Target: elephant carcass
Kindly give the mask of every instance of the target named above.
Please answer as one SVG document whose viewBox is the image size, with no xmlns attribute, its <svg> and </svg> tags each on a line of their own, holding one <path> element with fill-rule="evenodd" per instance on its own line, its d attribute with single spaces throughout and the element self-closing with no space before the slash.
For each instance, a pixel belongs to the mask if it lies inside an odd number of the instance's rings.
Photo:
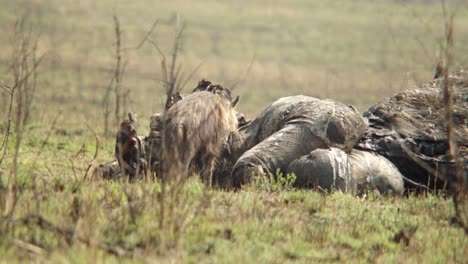
<svg viewBox="0 0 468 264">
<path fill-rule="evenodd" d="M 357 148 L 378 153 L 384 156 L 394 163 L 401 173 L 409 179 L 408 186 L 442 187 L 445 183 L 447 176 L 453 176 L 456 171 L 456 163 L 447 156 L 448 146 L 446 107 L 444 102 L 443 79 L 439 79 L 423 84 L 416 88 L 400 92 L 371 107 L 363 116 L 368 119 L 369 128 L 363 138 L 358 144 Z M 453 90 L 453 127 L 465 178 L 467 178 L 468 168 L 468 72 L 460 71 L 449 77 L 449 84 Z"/>
<path fill-rule="evenodd" d="M 299 95 L 281 98 L 267 107 L 249 124 L 241 128 L 238 136 L 241 142 L 238 149 L 233 150 L 232 160 L 236 160 L 232 172 L 231 178 L 233 187 L 238 188 L 250 181 L 253 174 L 275 174 L 279 168 L 283 174 L 292 161 L 318 148 L 335 147 L 349 152 L 367 129 L 367 123 L 354 108 L 332 100 L 322 100 L 307 96 Z"/>
<path fill-rule="evenodd" d="M 382 194 L 388 194 L 401 195 L 404 190 L 403 177 L 395 166 L 383 156 L 364 151 L 354 150 L 349 154 L 337 148 L 331 148 L 329 149 L 317 149 L 308 154 L 301 157 L 290 164 L 287 171 L 288 174 L 294 174 L 296 178 L 294 185 L 299 188 L 317 188 L 330 192 L 333 190 L 340 190 L 344 192 L 359 193 L 369 190 Z"/>
</svg>

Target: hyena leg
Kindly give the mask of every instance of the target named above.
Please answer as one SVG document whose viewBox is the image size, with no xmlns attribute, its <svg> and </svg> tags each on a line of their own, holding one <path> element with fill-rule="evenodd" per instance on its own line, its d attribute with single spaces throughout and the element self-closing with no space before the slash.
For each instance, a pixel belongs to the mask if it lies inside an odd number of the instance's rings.
<svg viewBox="0 0 468 264">
<path fill-rule="evenodd" d="M 211 156 L 208 156 L 203 159 L 204 161 L 205 159 L 206 163 L 205 165 L 204 163 L 201 169 L 200 175 L 202 182 L 206 184 L 207 186 L 212 187 L 212 176 L 215 163 L 215 159 Z"/>
</svg>

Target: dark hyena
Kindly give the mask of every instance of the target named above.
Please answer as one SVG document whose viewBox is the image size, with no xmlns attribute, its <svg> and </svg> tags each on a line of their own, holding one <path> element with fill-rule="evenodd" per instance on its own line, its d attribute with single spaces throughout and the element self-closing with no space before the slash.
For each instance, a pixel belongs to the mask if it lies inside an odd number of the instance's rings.
<svg viewBox="0 0 468 264">
<path fill-rule="evenodd" d="M 116 135 L 115 156 L 118 162 L 122 172 L 124 176 L 128 175 L 132 179 L 134 178 L 142 172 L 146 173 L 145 162 L 144 146 L 141 140 L 137 135 L 135 128 L 136 116 L 132 113 L 128 113 L 128 119 L 126 119 L 121 123 L 120 128 Z"/>
<path fill-rule="evenodd" d="M 239 99 L 232 100 L 230 91 L 219 85 L 210 85 L 203 91 L 198 91 L 188 95 L 182 100 L 176 103 L 166 111 L 163 117 L 162 138 L 162 176 L 168 179 L 182 179 L 193 173 L 199 174 L 204 182 L 210 186 L 212 181 L 212 174 L 214 166 L 221 153 L 224 143 L 231 132 L 237 130 L 237 121 L 234 108 Z"/>
</svg>

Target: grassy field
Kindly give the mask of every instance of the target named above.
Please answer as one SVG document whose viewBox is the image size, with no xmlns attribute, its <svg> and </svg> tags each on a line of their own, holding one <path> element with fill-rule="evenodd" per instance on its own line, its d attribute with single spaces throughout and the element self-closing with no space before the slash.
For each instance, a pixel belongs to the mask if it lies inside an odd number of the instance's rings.
<svg viewBox="0 0 468 264">
<path fill-rule="evenodd" d="M 161 59 L 157 50 L 148 41 L 139 49 L 134 49 L 157 19 L 159 23 L 150 37 L 168 57 L 174 40 L 176 25 L 182 21 L 187 23 L 178 60 L 186 77 L 197 65 L 201 65 L 183 91 L 189 92 L 203 76 L 228 87 L 238 83 L 233 92 L 242 97 L 237 109 L 252 117 L 273 100 L 283 96 L 298 94 L 335 99 L 354 105 L 361 111 L 389 95 L 432 78 L 444 32 L 444 15 L 439 1 L 406 1 L 362 0 L 312 1 L 302 0 L 280 1 L 182 1 L 140 1 L 0 0 L 0 84 L 12 84 L 14 24 L 20 17 L 27 16 L 26 25 L 38 39 L 38 54 L 46 54 L 38 69 L 37 93 L 32 105 L 31 120 L 25 128 L 19 151 L 18 170 L 14 185 L 17 201 L 13 215 L 0 219 L 0 262 L 48 261 L 77 263 L 135 261 L 139 262 L 278 263 L 292 262 L 463 263 L 468 259 L 468 238 L 461 229 L 451 223 L 453 207 L 450 199 L 439 195 L 398 198 L 360 197 L 339 193 L 324 195 L 308 190 L 296 190 L 285 187 L 273 192 L 256 185 L 236 193 L 205 189 L 198 180 L 193 180 L 184 187 L 179 203 L 171 204 L 176 210 L 164 225 L 159 225 L 161 188 L 160 182 L 108 182 L 88 177 L 84 180 L 88 166 L 113 159 L 114 137 L 103 137 L 103 99 L 112 77 L 115 57 L 114 14 L 120 18 L 126 68 L 122 84 L 127 93 L 125 111 L 134 111 L 139 115 L 138 132 L 143 135 L 148 132 L 149 115 L 161 111 L 165 97 L 161 82 Z M 449 1 L 449 12 L 455 12 L 454 24 L 455 34 L 454 53 L 456 68 L 468 65 L 468 7 L 464 1 Z M 13 175 L 16 137 L 11 134 L 5 159 L 0 165 L 0 214 L 7 215 L 13 199 L 7 197 L 9 175 Z M 6 130 L 8 98 L 0 89 L 0 131 L 3 136 Z M 98 145 L 89 125 L 100 138 Z M 96 147 L 99 155 L 93 159 Z"/>
<path fill-rule="evenodd" d="M 116 262 L 118 257 L 141 262 L 238 263 L 336 262 L 419 263 L 463 263 L 467 256 L 468 239 L 462 230 L 450 224 L 452 212 L 450 201 L 439 197 L 381 198 L 370 197 L 364 200 L 339 193 L 324 195 L 310 191 L 292 190 L 269 192 L 253 187 L 240 192 L 207 191 L 198 181 L 190 182 L 186 187 L 172 222 L 180 228 L 179 232 L 172 233 L 159 227 L 159 184 L 108 182 L 96 181 L 84 183 L 77 188 L 77 181 L 63 177 L 45 177 L 46 184 L 38 183 L 37 190 L 40 195 L 38 209 L 32 191 L 25 191 L 21 196 L 15 215 L 16 221 L 9 226 L 9 232 L 2 234 L 0 253 L 3 262 L 18 261 L 42 261 L 83 263 L 96 262 Z M 25 219 L 21 216 L 35 214 L 39 211 L 44 218 L 65 231 L 57 231 L 41 220 L 31 216 Z M 27 182 L 21 188 L 31 189 Z"/>
</svg>

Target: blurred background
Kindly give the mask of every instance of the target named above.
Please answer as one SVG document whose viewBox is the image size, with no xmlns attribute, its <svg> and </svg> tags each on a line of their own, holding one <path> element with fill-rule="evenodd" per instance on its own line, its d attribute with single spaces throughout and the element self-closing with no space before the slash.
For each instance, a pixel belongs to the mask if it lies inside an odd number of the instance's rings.
<svg viewBox="0 0 468 264">
<path fill-rule="evenodd" d="M 362 112 L 385 97 L 418 83 L 432 79 L 445 37 L 445 21 L 450 14 L 454 14 L 454 55 L 457 68 L 468 65 L 468 4 L 464 1 L 447 1 L 446 14 L 440 0 L 347 0 L 325 1 L 299 0 L 208 0 L 204 1 L 184 0 L 161 1 L 157 0 L 124 1 L 112 0 L 16 0 L 0 0 L 0 82 L 10 85 L 13 80 L 13 63 L 19 30 L 38 42 L 34 50 L 38 57 L 43 57 L 35 75 L 36 88 L 31 107 L 31 124 L 48 125 L 60 110 L 63 114 L 57 127 L 86 129 L 85 122 L 102 134 L 106 103 L 112 121 L 114 117 L 115 97 L 111 88 L 116 64 L 116 39 L 114 15 L 119 19 L 121 35 L 121 65 L 124 69 L 121 81 L 121 113 L 132 111 L 139 115 L 141 135 L 148 131 L 149 115 L 162 110 L 165 99 L 161 62 L 163 53 L 169 67 L 175 41 L 180 44 L 175 67 L 182 85 L 187 80 L 182 92 L 190 92 L 202 77 L 232 89 L 242 97 L 237 109 L 252 118 L 264 107 L 279 97 L 301 94 L 322 98 L 332 98 L 355 106 Z M 9 98 L 3 93 L 0 97 L 0 117 L 4 120 Z"/>
</svg>

